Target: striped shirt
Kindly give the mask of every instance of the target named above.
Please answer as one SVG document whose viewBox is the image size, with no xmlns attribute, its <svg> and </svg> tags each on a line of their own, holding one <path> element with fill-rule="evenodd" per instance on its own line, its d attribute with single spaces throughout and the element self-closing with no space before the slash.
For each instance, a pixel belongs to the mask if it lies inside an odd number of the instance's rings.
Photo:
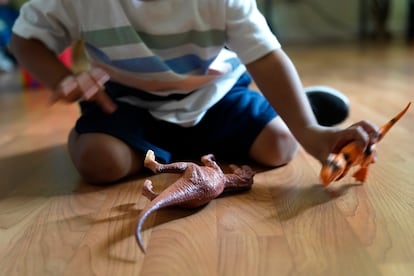
<svg viewBox="0 0 414 276">
<path fill-rule="evenodd" d="M 160 96 L 168 96 L 172 94 L 189 94 L 178 100 L 165 100 L 149 101 L 138 97 L 128 96 L 118 99 L 147 109 L 157 118 L 185 126 L 191 126 L 199 122 L 207 110 L 226 94 L 245 71 L 245 65 L 280 47 L 279 43 L 268 27 L 264 18 L 257 8 L 255 0 L 31 0 L 22 7 L 20 15 L 13 28 L 14 32 L 22 37 L 39 39 L 55 52 L 59 53 L 79 39 L 84 40 L 87 55 L 91 65 L 100 67 L 110 74 L 111 80 L 140 90 Z"/>
</svg>

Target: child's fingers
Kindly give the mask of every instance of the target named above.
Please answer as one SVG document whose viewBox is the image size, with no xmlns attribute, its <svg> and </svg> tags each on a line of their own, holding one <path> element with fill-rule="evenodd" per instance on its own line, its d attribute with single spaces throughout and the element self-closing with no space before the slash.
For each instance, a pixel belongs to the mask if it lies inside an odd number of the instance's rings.
<svg viewBox="0 0 414 276">
<path fill-rule="evenodd" d="M 89 72 L 89 73 L 95 81 L 100 87 L 101 92 L 97 93 L 96 95 L 96 99 L 95 99 L 101 106 L 103 110 L 109 113 L 113 113 L 116 109 L 116 105 L 106 93 L 104 92 L 105 90 L 103 86 L 110 78 L 109 74 L 105 72 L 105 71 L 98 67 L 93 67 Z"/>
<path fill-rule="evenodd" d="M 90 74 L 84 72 L 77 76 L 77 80 L 78 84 L 82 91 L 83 98 L 86 100 L 90 100 L 98 93 L 101 88 L 101 86 L 97 84 Z"/>
<path fill-rule="evenodd" d="M 90 76 L 93 78 L 96 83 L 100 88 L 100 90 L 96 95 L 95 101 L 99 103 L 102 108 L 105 112 L 111 113 L 115 111 L 117 107 L 116 105 L 111 99 L 104 91 L 104 86 L 103 86 L 110 78 L 109 74 L 108 74 L 103 70 L 101 68 L 95 67 L 89 71 Z"/>
<path fill-rule="evenodd" d="M 102 69 L 97 67 L 93 67 L 89 72 L 89 73 L 95 81 L 96 83 L 97 81 L 98 85 L 103 86 L 110 78 L 109 74 L 108 74 Z"/>
<path fill-rule="evenodd" d="M 51 95 L 50 100 L 52 104 L 56 102 L 60 99 L 62 99 L 68 101 L 73 101 L 78 99 L 81 95 L 76 78 L 77 77 L 75 77 L 71 75 L 64 78 L 59 85 L 56 91 Z"/>
<path fill-rule="evenodd" d="M 378 128 L 373 124 L 367 121 L 361 121 L 343 130 L 339 134 L 339 138 L 336 142 L 333 147 L 333 152 L 338 152 L 347 144 L 351 142 L 355 142 L 360 149 L 364 151 L 368 145 L 375 143 L 378 136 Z"/>
<path fill-rule="evenodd" d="M 368 145 L 370 141 L 370 137 L 368 133 L 365 131 L 364 127 L 360 125 L 356 125 L 355 127 L 349 129 L 352 139 L 360 148 L 361 150 L 365 151 L 365 150 Z"/>
<path fill-rule="evenodd" d="M 353 125 L 355 126 L 359 126 L 363 128 L 363 129 L 366 133 L 368 136 L 370 145 L 371 144 L 377 142 L 377 140 L 379 136 L 379 130 L 377 126 L 368 121 L 364 120 L 363 120 Z"/>
<path fill-rule="evenodd" d="M 78 84 L 76 79 L 74 76 L 70 75 L 70 76 L 65 77 L 60 84 L 59 91 L 60 92 L 64 95 L 67 96 L 73 92 L 78 86 Z"/>
<path fill-rule="evenodd" d="M 99 68 L 93 68 L 88 72 L 84 72 L 76 76 L 68 76 L 62 80 L 56 92 L 51 97 L 52 104 L 60 99 L 71 102 L 78 100 L 82 98 L 87 101 L 94 101 L 98 103 L 102 108 L 106 112 L 110 113 L 114 112 L 117 108 L 115 104 L 111 99 L 104 91 L 104 83 L 108 81 L 110 77 L 105 71 Z"/>
<path fill-rule="evenodd" d="M 94 100 L 98 103 L 105 112 L 109 113 L 113 113 L 117 108 L 116 104 L 112 101 L 112 100 L 105 92 L 101 90 L 96 95 Z"/>
<path fill-rule="evenodd" d="M 103 84 L 109 79 L 109 75 L 108 75 L 102 70 L 98 68 L 94 68 L 89 72 L 80 74 L 77 78 L 78 83 L 82 90 L 84 99 L 97 102 L 102 108 L 106 112 L 111 113 L 116 110 L 116 106 L 114 102 L 110 99 L 104 91 Z"/>
</svg>

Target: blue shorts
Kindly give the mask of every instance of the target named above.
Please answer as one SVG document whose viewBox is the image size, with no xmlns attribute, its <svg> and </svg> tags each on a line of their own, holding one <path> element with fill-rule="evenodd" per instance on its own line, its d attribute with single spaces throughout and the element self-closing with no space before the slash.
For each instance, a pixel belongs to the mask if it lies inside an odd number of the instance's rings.
<svg viewBox="0 0 414 276">
<path fill-rule="evenodd" d="M 211 107 L 200 122 L 192 127 L 184 127 L 154 118 L 147 110 L 121 102 L 117 101 L 118 109 L 112 114 L 105 114 L 98 105 L 92 102 L 81 102 L 82 116 L 77 120 L 75 128 L 79 134 L 95 132 L 109 134 L 123 141 L 134 149 L 144 153 L 150 149 L 154 151 L 157 158 L 160 162 L 167 163 L 177 160 L 198 160 L 203 155 L 213 153 L 218 159 L 230 161 L 239 161 L 248 159 L 248 152 L 255 139 L 261 131 L 277 114 L 262 94 L 249 89 L 251 79 L 247 73 L 242 76 L 229 92 L 218 103 Z M 106 86 L 106 92 L 116 101 L 115 90 L 117 95 L 122 94 L 129 94 L 132 88 L 109 82 Z M 138 94 L 152 97 L 147 93 L 140 93 Z M 131 93 L 137 95 L 136 91 Z"/>
</svg>

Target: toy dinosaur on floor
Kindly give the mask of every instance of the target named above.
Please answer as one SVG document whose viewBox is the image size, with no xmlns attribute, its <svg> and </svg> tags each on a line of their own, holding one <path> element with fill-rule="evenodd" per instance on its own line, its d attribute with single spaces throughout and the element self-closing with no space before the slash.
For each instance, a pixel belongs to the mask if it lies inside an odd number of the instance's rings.
<svg viewBox="0 0 414 276">
<path fill-rule="evenodd" d="M 200 166 L 191 162 L 177 162 L 169 164 L 161 164 L 157 162 L 153 151 L 149 150 L 146 155 L 144 166 L 156 173 L 182 173 L 181 177 L 159 194 L 155 193 L 152 188 L 152 184 L 151 180 L 145 180 L 143 188 L 143 195 L 152 201 L 141 211 L 136 228 L 136 239 L 139 246 L 143 253 L 145 252 L 141 236 L 141 230 L 145 220 L 152 212 L 165 207 L 177 205 L 188 208 L 196 208 L 205 205 L 217 197 L 225 191 L 248 190 L 253 184 L 254 171 L 248 166 L 238 167 L 234 165 L 229 165 L 233 173 L 225 174 L 217 164 L 212 154 L 202 156 L 201 161 L 204 166 Z"/>
<path fill-rule="evenodd" d="M 364 182 L 368 172 L 369 165 L 375 162 L 377 153 L 375 147 L 378 142 L 383 138 L 390 129 L 406 112 L 412 103 L 410 101 L 405 108 L 398 114 L 384 125 L 380 127 L 378 141 L 374 144 L 367 147 L 365 151 L 361 151 L 359 146 L 356 143 L 352 142 L 343 147 L 339 153 L 331 153 L 323 165 L 320 173 L 320 177 L 323 185 L 327 186 L 332 182 L 340 179 L 345 176 L 352 167 L 359 166 L 359 169 L 352 175 L 357 181 Z"/>
</svg>

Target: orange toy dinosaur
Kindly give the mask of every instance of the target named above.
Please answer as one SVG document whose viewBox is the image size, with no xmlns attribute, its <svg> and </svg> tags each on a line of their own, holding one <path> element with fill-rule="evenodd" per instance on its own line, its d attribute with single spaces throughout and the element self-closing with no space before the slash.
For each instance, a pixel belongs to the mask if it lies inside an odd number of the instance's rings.
<svg viewBox="0 0 414 276">
<path fill-rule="evenodd" d="M 403 110 L 379 129 L 379 135 L 377 143 L 368 146 L 365 151 L 361 151 L 360 147 L 354 142 L 352 142 L 343 147 L 339 153 L 331 153 L 323 165 L 320 173 L 320 177 L 323 185 L 327 186 L 332 182 L 340 179 L 345 176 L 352 167 L 359 166 L 359 169 L 352 175 L 357 181 L 364 182 L 368 172 L 368 166 L 376 161 L 376 157 L 377 153 L 375 148 L 376 144 L 381 140 L 394 124 L 404 115 L 411 105 L 410 101 Z"/>
</svg>

